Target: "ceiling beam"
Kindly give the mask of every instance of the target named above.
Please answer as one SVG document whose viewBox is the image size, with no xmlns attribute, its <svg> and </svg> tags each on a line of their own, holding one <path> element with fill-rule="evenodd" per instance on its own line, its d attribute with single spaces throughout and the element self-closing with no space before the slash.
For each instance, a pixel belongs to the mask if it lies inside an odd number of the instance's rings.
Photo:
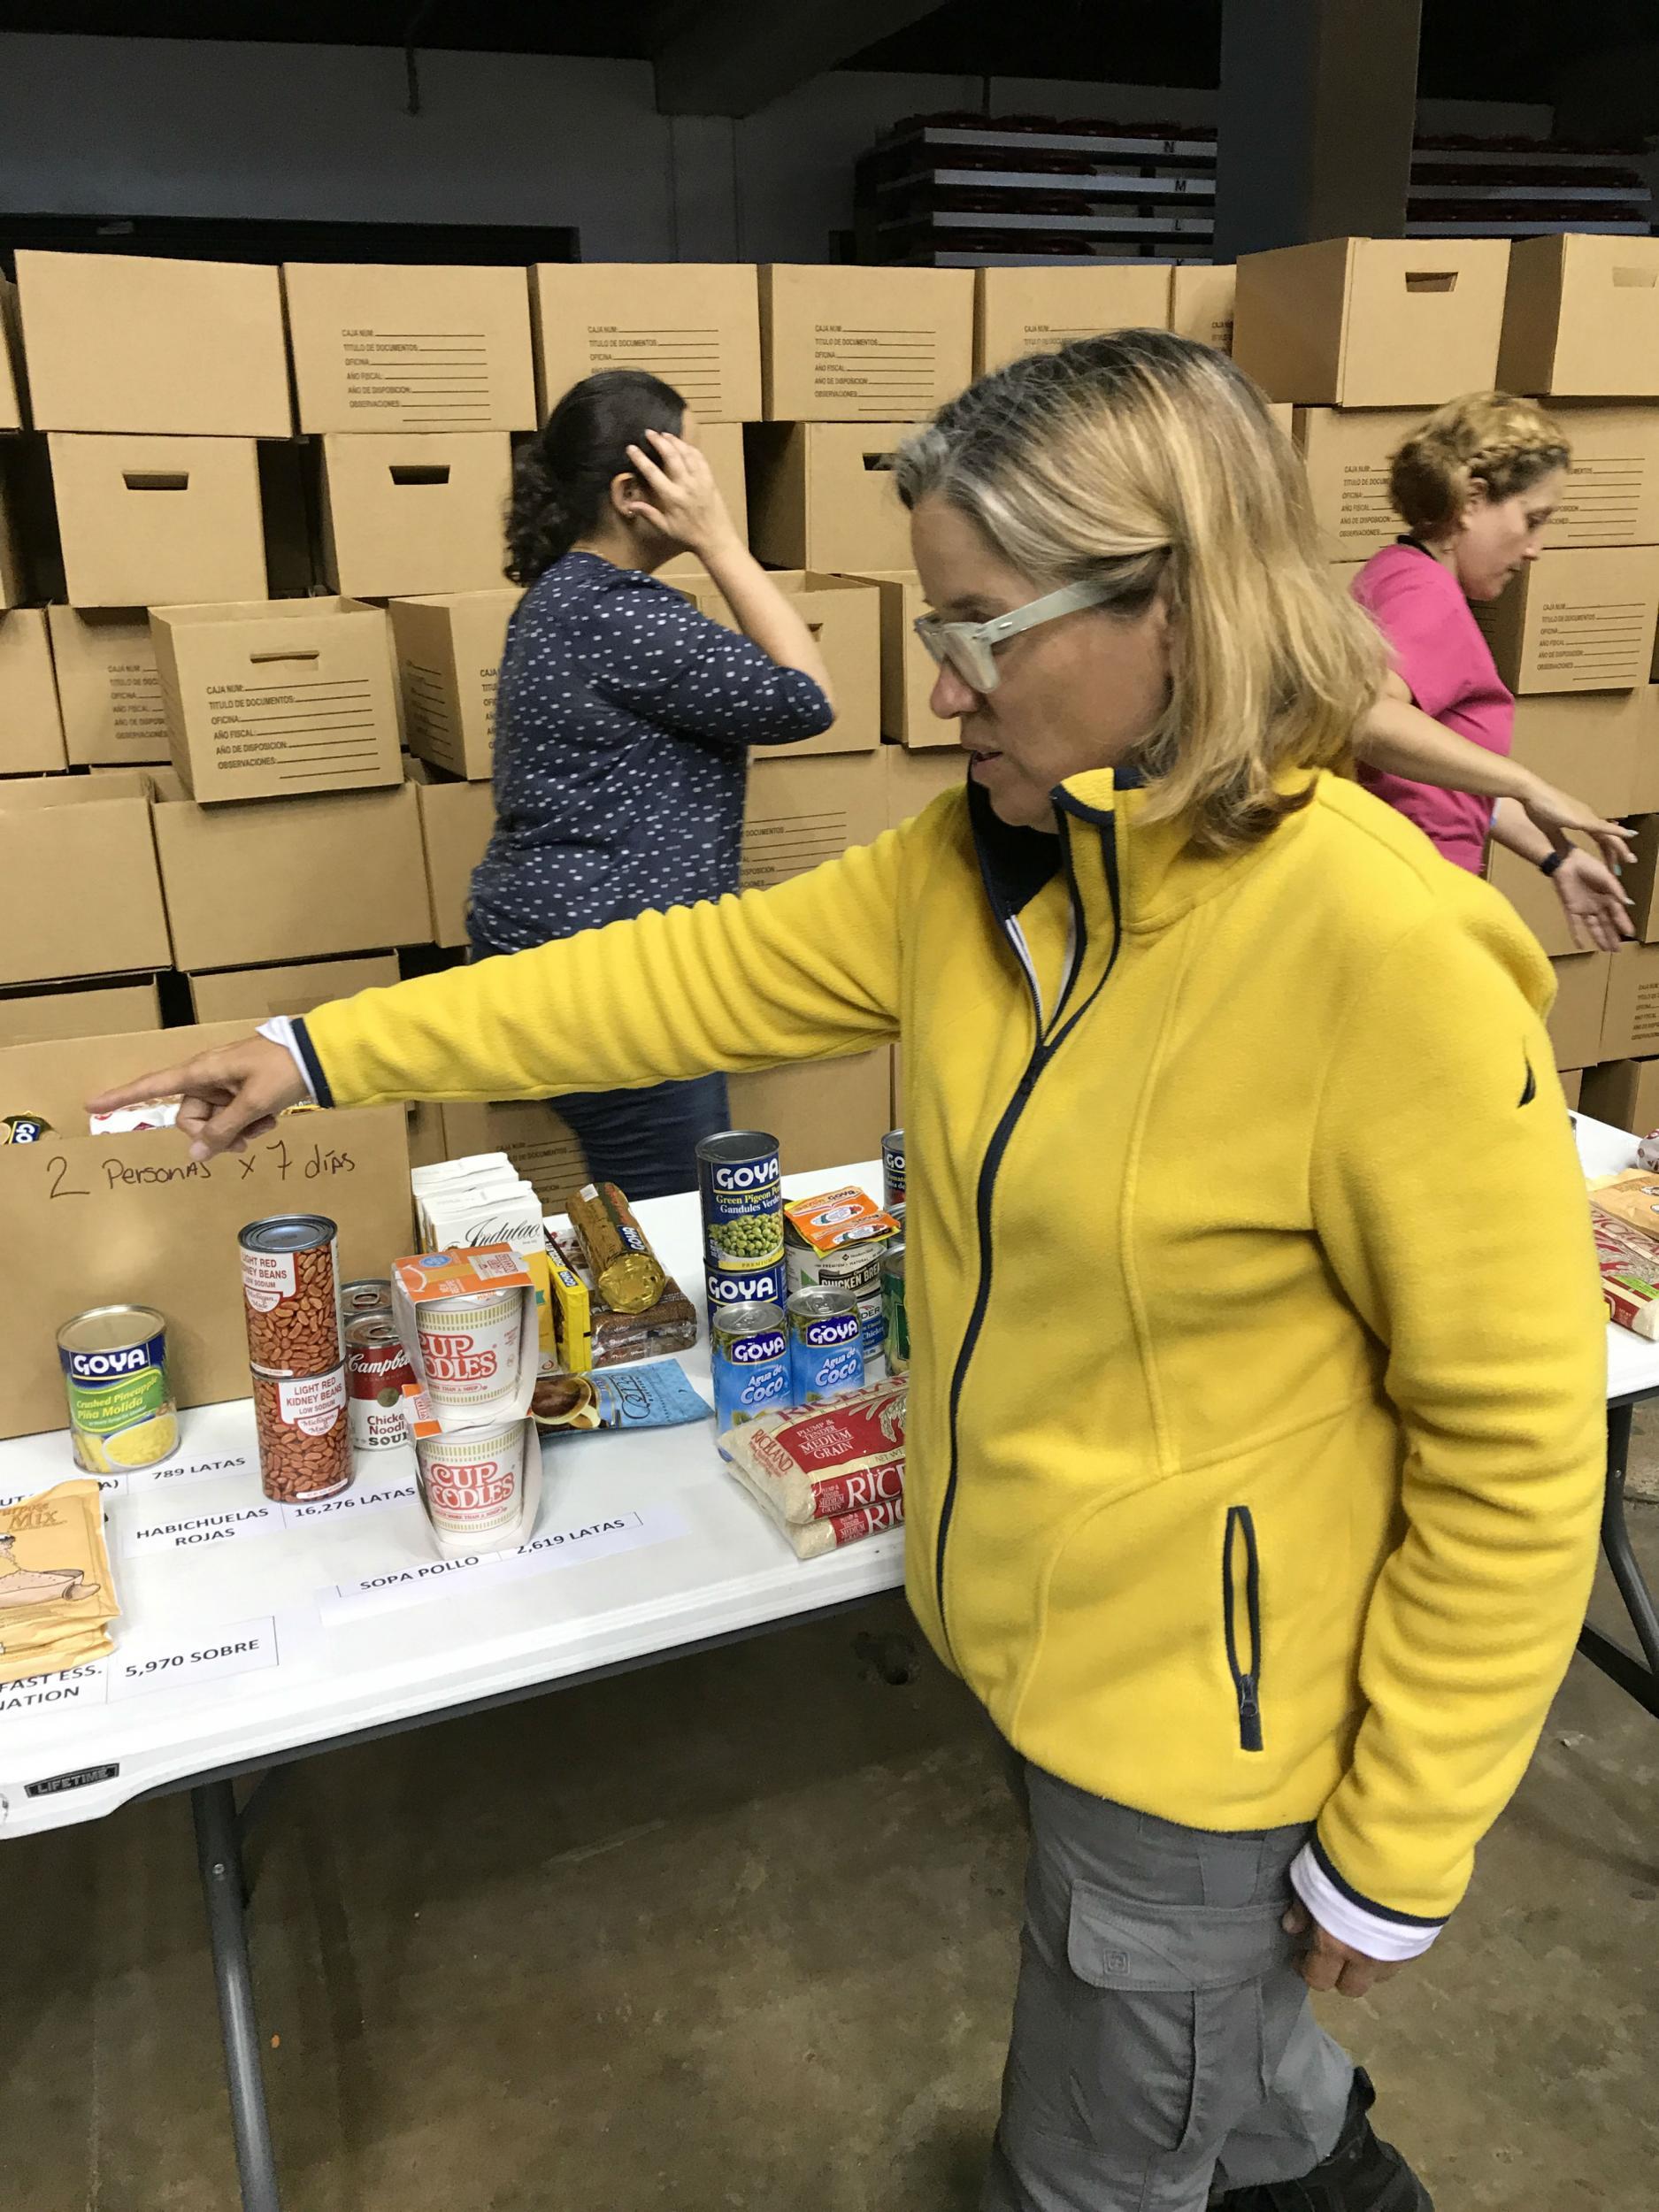
<svg viewBox="0 0 1659 2212">
<path fill-rule="evenodd" d="M 701 114 L 741 117 L 751 114 L 807 80 L 835 67 L 872 44 L 935 11 L 940 0 L 696 0 L 669 12 L 652 54 L 658 111 L 665 114 Z"/>
</svg>

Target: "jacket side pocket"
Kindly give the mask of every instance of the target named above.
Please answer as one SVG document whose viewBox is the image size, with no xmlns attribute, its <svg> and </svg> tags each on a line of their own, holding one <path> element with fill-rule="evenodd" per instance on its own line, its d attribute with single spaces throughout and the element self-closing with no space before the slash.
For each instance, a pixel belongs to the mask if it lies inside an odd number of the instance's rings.
<svg viewBox="0 0 1659 2212">
<path fill-rule="evenodd" d="M 1259 1691 L 1262 1661 L 1262 1617 L 1259 1554 L 1252 1509 L 1242 1505 L 1228 1508 L 1222 1564 L 1223 1625 L 1228 1664 L 1233 1681 L 1237 1703 L 1240 1749 L 1255 1754 L 1264 1750 Z"/>
</svg>

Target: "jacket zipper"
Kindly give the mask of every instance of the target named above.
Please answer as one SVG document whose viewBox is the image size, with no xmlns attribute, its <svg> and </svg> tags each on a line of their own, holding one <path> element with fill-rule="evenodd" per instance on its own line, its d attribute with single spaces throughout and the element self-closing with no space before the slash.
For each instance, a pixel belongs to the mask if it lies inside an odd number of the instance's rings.
<svg viewBox="0 0 1659 2212">
<path fill-rule="evenodd" d="M 1259 1557 L 1253 1514 L 1248 1506 L 1234 1506 L 1228 1509 L 1223 1557 L 1223 1612 L 1227 1659 L 1234 1685 L 1238 1709 L 1240 1749 L 1259 1754 L 1264 1748 L 1260 1706 L 1260 1677 L 1262 1663 L 1262 1625 Z M 1247 1668 L 1240 1659 L 1238 1631 L 1238 1588 L 1235 1572 L 1235 1540 L 1242 1540 L 1245 1564 L 1243 1594 L 1249 1644 L 1249 1663 Z"/>
<path fill-rule="evenodd" d="M 1033 972 L 1022 960 L 1036 1012 L 1036 1042 L 1023 1074 L 988 1142 L 975 1191 L 979 1266 L 975 1297 L 952 1376 L 949 1402 L 949 1469 L 936 1542 L 935 1589 L 941 1633 L 948 1649 L 950 1642 L 945 1598 L 947 1549 L 959 1479 L 959 1408 L 966 1377 L 983 1326 L 991 1289 L 993 1262 L 991 1217 L 996 1176 L 1008 1145 L 1041 1073 L 1102 989 L 1115 966 L 1122 941 L 1116 811 L 1102 835 L 1102 852 L 1113 914 L 1113 941 L 1103 973 L 1088 999 L 1060 1026 L 1071 985 L 1082 970 L 1087 949 L 1086 917 L 1070 855 L 1070 831 L 1063 810 L 1059 817 L 1076 933 L 1072 957 L 1050 1031 L 1045 1035 L 1041 998 Z"/>
</svg>

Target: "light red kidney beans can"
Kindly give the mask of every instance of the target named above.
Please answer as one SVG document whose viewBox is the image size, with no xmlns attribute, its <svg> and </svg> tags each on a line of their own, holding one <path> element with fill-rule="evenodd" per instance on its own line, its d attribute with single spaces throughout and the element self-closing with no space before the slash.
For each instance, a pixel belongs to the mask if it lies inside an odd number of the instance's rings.
<svg viewBox="0 0 1659 2212">
<path fill-rule="evenodd" d="M 251 1378 L 263 1486 L 266 1497 L 287 1503 L 300 1503 L 335 1494 L 350 1486 L 353 1470 L 344 1363 L 330 1371 L 305 1377 L 268 1376 L 255 1369 Z"/>
<path fill-rule="evenodd" d="M 239 1236 L 250 1362 L 257 1373 L 304 1378 L 323 1374 L 341 1366 L 345 1356 L 337 1267 L 337 1226 L 325 1217 L 293 1213 L 272 1217 L 245 1225 Z"/>
<path fill-rule="evenodd" d="M 351 1443 L 356 1451 L 377 1450 L 408 1445 L 412 1441 L 403 1396 L 404 1386 L 415 1383 L 412 1367 L 395 1325 L 386 1314 L 370 1311 L 348 1321 L 346 1329 L 348 1404 Z"/>
</svg>

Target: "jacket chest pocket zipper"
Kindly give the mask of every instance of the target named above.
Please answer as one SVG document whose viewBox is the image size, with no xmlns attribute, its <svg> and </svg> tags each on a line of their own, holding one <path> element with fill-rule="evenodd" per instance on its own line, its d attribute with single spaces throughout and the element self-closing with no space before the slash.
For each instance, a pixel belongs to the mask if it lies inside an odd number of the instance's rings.
<svg viewBox="0 0 1659 2212">
<path fill-rule="evenodd" d="M 1259 1554 L 1253 1517 L 1249 1507 L 1235 1506 L 1228 1509 L 1223 1557 L 1223 1617 L 1227 1660 L 1235 1688 L 1240 1749 L 1257 1754 L 1264 1749 L 1259 1695 L 1262 1659 L 1262 1624 Z"/>
</svg>

